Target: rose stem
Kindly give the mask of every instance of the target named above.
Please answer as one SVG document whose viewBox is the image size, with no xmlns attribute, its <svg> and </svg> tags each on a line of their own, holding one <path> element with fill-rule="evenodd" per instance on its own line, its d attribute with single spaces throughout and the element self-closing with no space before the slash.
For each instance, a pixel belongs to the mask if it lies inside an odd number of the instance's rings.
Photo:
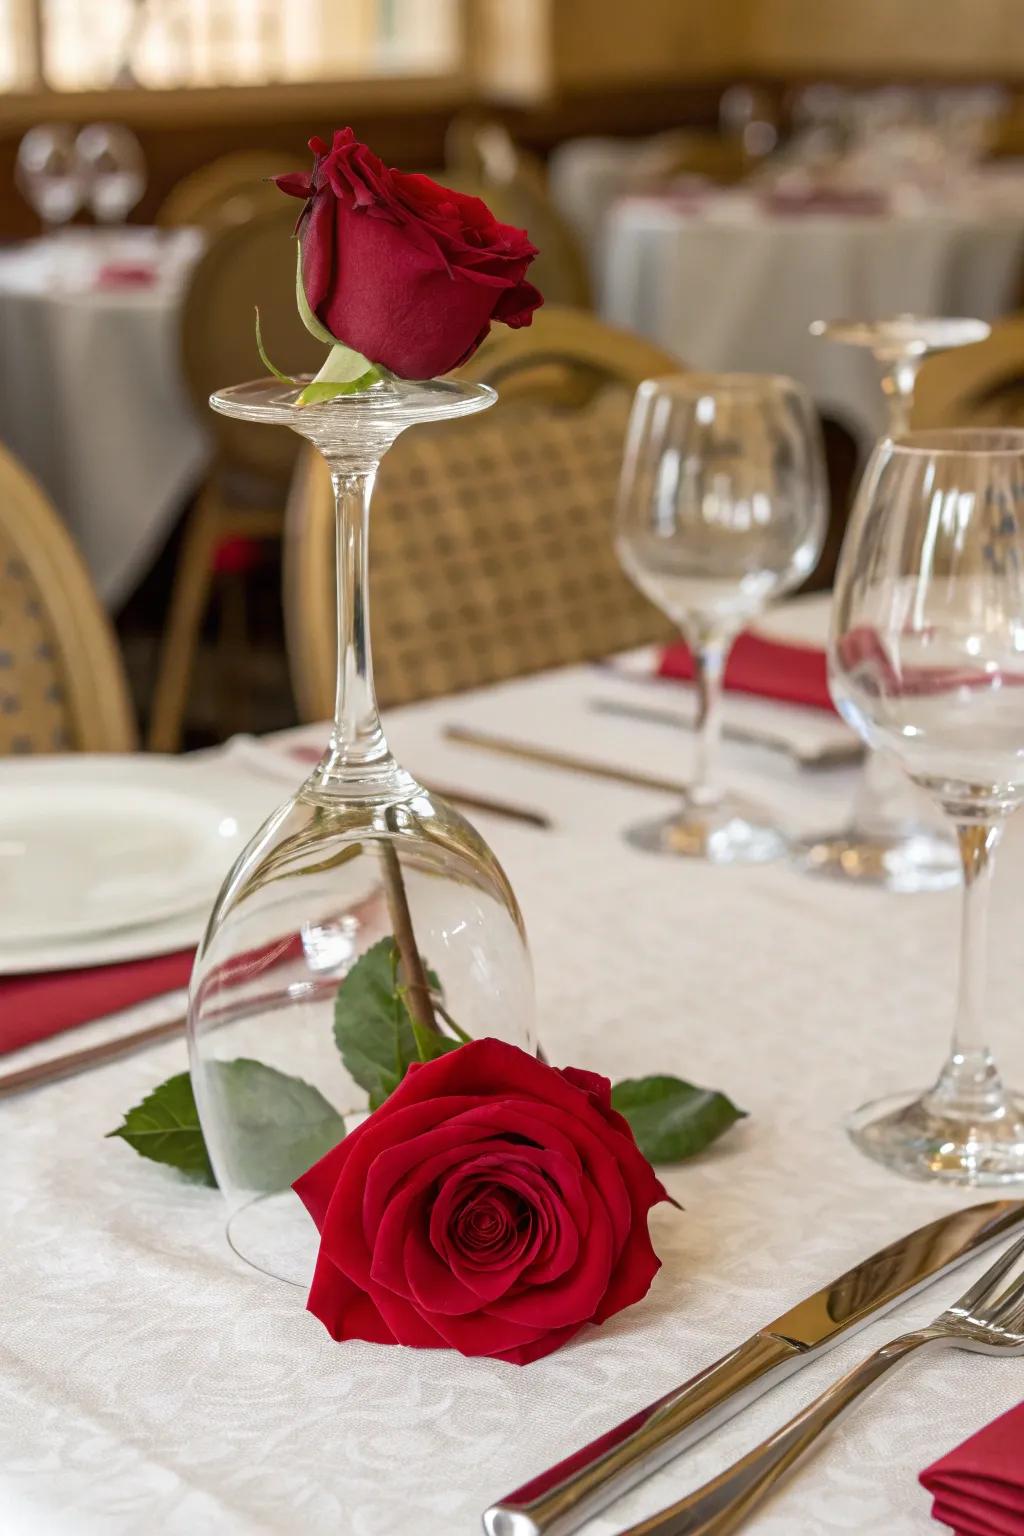
<svg viewBox="0 0 1024 1536">
<path fill-rule="evenodd" d="M 406 984 L 409 1010 L 415 1022 L 436 1033 L 441 1033 L 436 1020 L 429 984 L 415 938 L 405 886 L 397 853 L 390 844 L 384 844 L 381 850 L 383 862 L 385 891 L 396 944 Z"/>
</svg>

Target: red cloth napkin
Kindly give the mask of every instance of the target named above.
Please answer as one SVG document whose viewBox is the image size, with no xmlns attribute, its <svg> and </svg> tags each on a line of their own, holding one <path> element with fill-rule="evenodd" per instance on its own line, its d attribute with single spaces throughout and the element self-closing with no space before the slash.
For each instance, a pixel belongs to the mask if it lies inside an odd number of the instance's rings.
<svg viewBox="0 0 1024 1536">
<path fill-rule="evenodd" d="M 920 1482 L 933 1497 L 932 1516 L 938 1521 L 953 1528 L 958 1536 L 1024 1536 L 1024 1402 L 988 1425 L 920 1474 Z"/>
<path fill-rule="evenodd" d="M 101 267 L 96 277 L 96 286 L 101 289 L 144 288 L 152 286 L 156 282 L 157 274 L 155 267 L 141 263 L 123 261 L 125 262 L 109 262 Z"/>
<path fill-rule="evenodd" d="M 10 977 L 0 980 L 0 1054 L 6 1053 L 162 994 L 188 985 L 195 951 L 191 949 L 119 964 Z"/>
<path fill-rule="evenodd" d="M 826 654 L 822 650 L 773 641 L 754 634 L 744 633 L 736 641 L 729 655 L 725 675 L 725 688 L 835 712 L 828 687 Z M 693 678 L 694 671 L 691 653 L 685 643 L 677 642 L 664 650 L 657 670 L 660 677 L 689 680 Z"/>
</svg>

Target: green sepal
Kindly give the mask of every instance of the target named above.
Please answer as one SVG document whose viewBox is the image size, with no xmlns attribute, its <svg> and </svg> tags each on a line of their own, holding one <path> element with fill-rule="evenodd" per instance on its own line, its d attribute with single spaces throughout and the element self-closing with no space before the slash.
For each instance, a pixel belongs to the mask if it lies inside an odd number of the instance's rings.
<svg viewBox="0 0 1024 1536">
<path fill-rule="evenodd" d="M 337 338 L 331 334 L 313 312 L 306 297 L 302 280 L 301 245 L 297 240 L 296 300 L 301 321 L 308 332 L 318 340 L 331 347 L 337 344 Z"/>
<path fill-rule="evenodd" d="M 696 1086 L 672 1076 L 660 1075 L 624 1081 L 614 1086 L 611 1093 L 612 1105 L 629 1123 L 641 1151 L 652 1164 L 682 1161 L 702 1151 L 746 1114 L 721 1093 Z"/>
<path fill-rule="evenodd" d="M 334 343 L 328 356 L 315 378 L 305 386 L 296 404 L 302 406 L 344 395 L 356 393 L 375 383 L 381 376 L 376 366 L 370 363 L 365 357 L 340 343 Z"/>
<path fill-rule="evenodd" d="M 298 381 L 276 368 L 267 355 L 262 339 L 259 307 L 255 306 L 255 328 L 257 349 L 260 359 L 267 371 L 282 382 L 294 387 Z"/>
</svg>

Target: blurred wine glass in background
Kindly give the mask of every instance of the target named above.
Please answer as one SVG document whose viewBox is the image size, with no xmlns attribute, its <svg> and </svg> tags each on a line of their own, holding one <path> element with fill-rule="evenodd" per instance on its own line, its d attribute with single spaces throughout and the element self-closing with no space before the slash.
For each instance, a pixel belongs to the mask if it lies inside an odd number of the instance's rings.
<svg viewBox="0 0 1024 1536">
<path fill-rule="evenodd" d="M 40 219 L 45 234 L 51 234 L 66 225 L 81 207 L 86 189 L 86 182 L 81 163 L 76 153 L 75 134 L 72 126 L 59 123 L 38 125 L 28 130 L 20 142 L 16 156 L 15 179 L 18 189 Z"/>
<path fill-rule="evenodd" d="M 97 223 L 107 226 L 122 225 L 143 195 L 146 185 L 146 169 L 142 149 L 136 136 L 123 124 L 95 123 L 82 128 L 75 142 L 75 152 L 89 204 Z"/>
<path fill-rule="evenodd" d="M 715 863 L 759 862 L 783 855 L 787 842 L 768 814 L 722 790 L 717 773 L 721 696 L 726 658 L 736 636 L 771 600 L 803 583 L 816 564 L 826 529 L 826 484 L 820 429 L 812 403 L 803 388 L 788 378 L 749 374 L 690 374 L 647 380 L 638 389 L 629 423 L 619 496 L 616 547 L 621 565 L 640 590 L 679 626 L 692 651 L 700 704 L 695 772 L 682 808 L 669 818 L 631 830 L 628 840 L 650 851 L 699 857 Z"/>
</svg>

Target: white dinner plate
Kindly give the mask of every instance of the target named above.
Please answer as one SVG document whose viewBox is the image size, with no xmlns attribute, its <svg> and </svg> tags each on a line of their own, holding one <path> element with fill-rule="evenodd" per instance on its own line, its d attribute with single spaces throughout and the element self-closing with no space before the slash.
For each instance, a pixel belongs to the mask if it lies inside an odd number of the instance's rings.
<svg viewBox="0 0 1024 1536">
<path fill-rule="evenodd" d="M 241 848 L 282 796 L 279 788 L 255 780 L 224 760 L 84 755 L 0 762 L 0 974 L 110 961 L 161 952 L 195 941 L 222 880 Z"/>
</svg>

